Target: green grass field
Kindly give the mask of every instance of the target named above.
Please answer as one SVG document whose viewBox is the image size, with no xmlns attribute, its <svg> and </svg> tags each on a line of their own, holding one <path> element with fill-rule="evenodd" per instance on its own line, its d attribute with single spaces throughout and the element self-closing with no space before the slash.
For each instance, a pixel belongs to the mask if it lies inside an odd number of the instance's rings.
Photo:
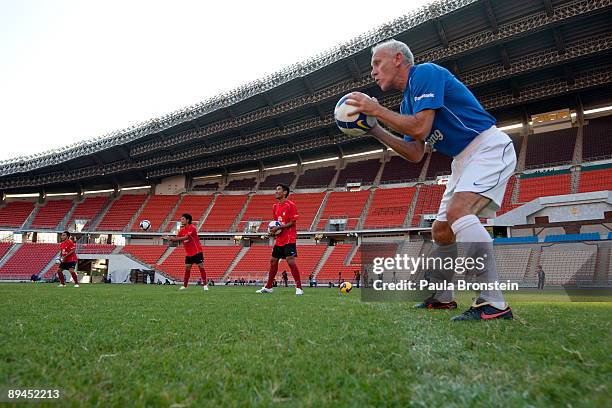
<svg viewBox="0 0 612 408">
<path fill-rule="evenodd" d="M 512 303 L 516 320 L 473 323 L 449 322 L 454 311 L 419 311 L 404 303 L 362 303 L 357 290 L 345 297 L 330 289 L 306 290 L 304 297 L 296 297 L 292 289 L 277 289 L 273 295 L 255 295 L 255 287 L 213 287 L 207 294 L 195 287 L 180 293 L 175 286 L 84 285 L 77 290 L 71 286 L 61 289 L 49 284 L 0 284 L 0 388 L 60 388 L 65 394 L 61 402 L 47 404 L 55 406 L 329 406 L 488 406 L 604 406 L 609 404 L 612 384 L 611 342 L 612 303 L 532 302 L 523 294 Z M 460 312 L 470 304 L 468 296 L 461 298 Z"/>
</svg>

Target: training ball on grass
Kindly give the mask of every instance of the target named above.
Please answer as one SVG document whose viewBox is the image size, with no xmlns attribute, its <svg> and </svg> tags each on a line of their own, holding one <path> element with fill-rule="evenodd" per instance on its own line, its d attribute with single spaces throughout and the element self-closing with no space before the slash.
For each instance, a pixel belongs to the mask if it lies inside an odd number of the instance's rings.
<svg viewBox="0 0 612 408">
<path fill-rule="evenodd" d="M 352 284 L 349 282 L 343 282 L 340 286 L 340 292 L 343 294 L 348 294 L 352 289 Z"/>
<path fill-rule="evenodd" d="M 346 104 L 347 98 L 348 100 L 351 94 L 347 94 L 340 99 L 337 103 L 334 112 L 334 116 L 336 124 L 341 131 L 350 136 L 362 136 L 369 132 L 377 123 L 376 117 L 369 116 L 362 113 L 348 114 L 356 109 L 354 107 Z M 370 97 L 364 94 L 368 98 Z"/>
<path fill-rule="evenodd" d="M 271 230 L 275 227 L 277 228 L 281 226 L 282 224 L 281 222 L 277 221 L 270 221 L 268 225 L 268 233 L 271 234 L 272 234 Z M 276 235 L 280 234 L 282 230 L 278 229 L 275 234 Z"/>
<path fill-rule="evenodd" d="M 140 223 L 140 228 L 144 231 L 145 231 L 149 230 L 151 226 L 151 222 L 148 220 L 142 220 Z"/>
</svg>

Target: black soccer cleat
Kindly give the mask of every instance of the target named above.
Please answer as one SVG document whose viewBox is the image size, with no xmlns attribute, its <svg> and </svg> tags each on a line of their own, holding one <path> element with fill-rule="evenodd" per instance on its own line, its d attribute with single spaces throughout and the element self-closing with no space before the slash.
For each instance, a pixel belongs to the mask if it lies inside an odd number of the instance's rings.
<svg viewBox="0 0 612 408">
<path fill-rule="evenodd" d="M 457 305 L 456 301 L 446 302 L 441 302 L 437 300 L 432 296 L 430 296 L 421 303 L 415 305 L 414 307 L 420 309 L 456 309 Z"/>
<path fill-rule="evenodd" d="M 481 299 L 477 299 L 475 303 L 466 311 L 459 315 L 450 319 L 453 321 L 467 321 L 488 320 L 499 319 L 512 320 L 513 316 L 511 308 L 507 307 L 504 309 L 499 309 L 493 306 L 489 303 Z"/>
</svg>

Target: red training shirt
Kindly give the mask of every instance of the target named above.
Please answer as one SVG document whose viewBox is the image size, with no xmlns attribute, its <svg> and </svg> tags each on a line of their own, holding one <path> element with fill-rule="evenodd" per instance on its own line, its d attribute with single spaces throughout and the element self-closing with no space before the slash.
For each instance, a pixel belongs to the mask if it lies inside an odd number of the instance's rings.
<svg viewBox="0 0 612 408">
<path fill-rule="evenodd" d="M 76 247 L 74 243 L 71 239 L 66 239 L 66 240 L 60 243 L 61 257 L 63 258 L 63 262 L 67 263 L 68 262 L 77 262 L 78 260 L 76 253 L 76 251 L 74 252 L 70 255 L 66 257 L 66 253 L 67 254 L 71 251 L 76 249 Z"/>
<path fill-rule="evenodd" d="M 297 221 L 298 217 L 299 217 L 295 203 L 287 199 L 282 203 L 278 202 L 273 205 L 273 219 L 282 223 L 282 224 L 286 224 L 292 221 Z M 296 224 L 295 224 L 289 228 L 282 229 L 280 234 L 276 235 L 275 240 L 275 246 L 283 246 L 290 243 L 296 243 L 297 231 Z"/>
<path fill-rule="evenodd" d="M 193 224 L 188 224 L 184 227 L 181 227 L 177 234 L 177 237 L 181 237 L 188 236 L 187 240 L 182 241 L 187 256 L 193 256 L 202 251 L 202 249 L 196 228 Z"/>
</svg>

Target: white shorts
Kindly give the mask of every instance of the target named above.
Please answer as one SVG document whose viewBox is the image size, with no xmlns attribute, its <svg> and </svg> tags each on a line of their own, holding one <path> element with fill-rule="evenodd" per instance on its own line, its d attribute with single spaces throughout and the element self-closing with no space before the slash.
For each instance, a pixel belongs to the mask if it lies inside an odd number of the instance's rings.
<svg viewBox="0 0 612 408">
<path fill-rule="evenodd" d="M 455 192 L 471 192 L 479 194 L 492 200 L 478 215 L 484 218 L 494 218 L 496 213 L 501 207 L 507 183 L 515 170 L 517 159 L 513 144 L 508 135 L 494 126 L 480 134 L 460 153 L 453 160 L 451 166 L 452 172 L 441 201 L 436 220 L 447 221 L 446 208 Z"/>
</svg>

